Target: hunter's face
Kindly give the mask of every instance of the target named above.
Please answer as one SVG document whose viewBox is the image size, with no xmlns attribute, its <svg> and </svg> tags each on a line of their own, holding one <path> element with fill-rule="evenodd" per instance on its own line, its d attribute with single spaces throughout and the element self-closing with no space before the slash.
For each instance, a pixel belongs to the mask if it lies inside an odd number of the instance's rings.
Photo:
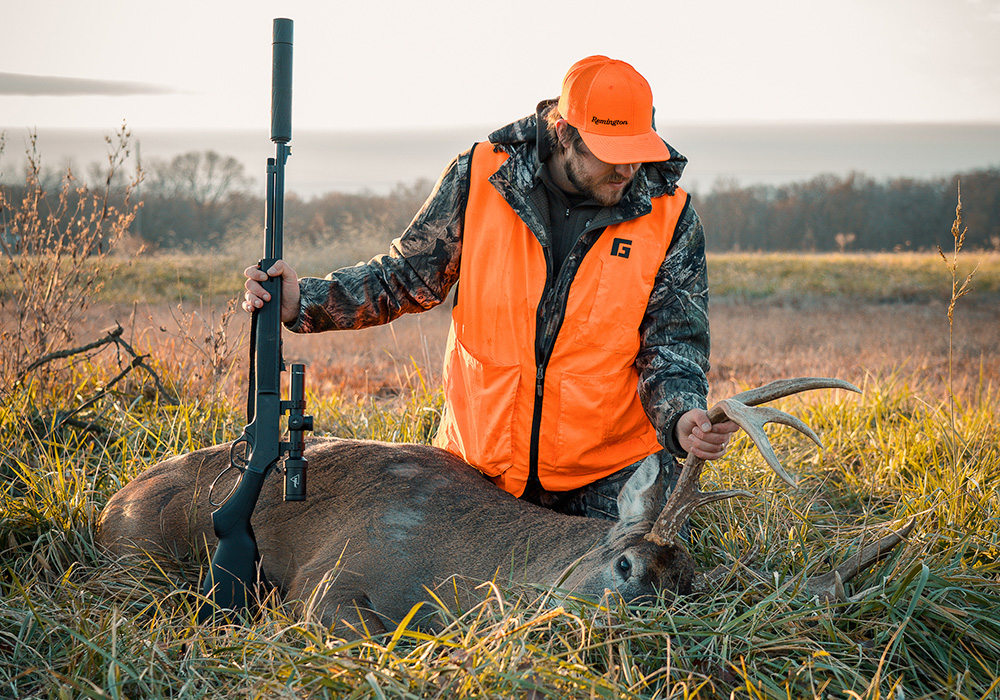
<svg viewBox="0 0 1000 700">
<path fill-rule="evenodd" d="M 621 200 L 625 189 L 639 167 L 639 163 L 614 165 L 600 160 L 587 148 L 583 141 L 568 145 L 565 152 L 565 175 L 579 193 L 588 195 L 603 206 L 613 206 Z"/>
</svg>

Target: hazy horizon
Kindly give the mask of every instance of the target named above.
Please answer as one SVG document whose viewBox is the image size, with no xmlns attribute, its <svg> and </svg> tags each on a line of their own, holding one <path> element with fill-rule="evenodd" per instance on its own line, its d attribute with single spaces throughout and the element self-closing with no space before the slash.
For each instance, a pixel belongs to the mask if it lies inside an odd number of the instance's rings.
<svg viewBox="0 0 1000 700">
<path fill-rule="evenodd" d="M 780 0 L 683 3 L 635 0 L 609 11 L 603 2 L 585 0 L 568 13 L 561 3 L 507 0 L 501 5 L 450 0 L 350 3 L 244 1 L 236 12 L 228 3 L 102 1 L 98 10 L 88 4 L 38 0 L 6 7 L 0 52 L 0 122 L 8 125 L 7 172 L 16 171 L 28 125 L 38 125 L 42 159 L 53 167 L 72 160 L 80 170 L 104 158 L 103 135 L 126 121 L 145 160 L 210 149 L 237 157 L 262 190 L 264 162 L 273 151 L 269 139 L 273 18 L 283 16 L 294 20 L 293 138 L 286 190 L 308 197 L 328 191 L 386 190 L 421 179 L 434 180 L 453 156 L 500 126 L 529 113 L 540 100 L 558 95 L 565 71 L 578 59 L 599 53 L 628 61 L 648 80 L 654 96 L 660 133 L 691 162 L 681 183 L 690 191 L 708 191 L 722 178 L 744 185 L 794 182 L 825 173 L 861 172 L 874 178 L 947 176 L 962 170 L 1000 164 L 1000 41 L 1000 0 L 842 0 L 834 4 Z M 549 30 L 530 50 L 508 50 L 482 33 L 522 16 Z"/>
<path fill-rule="evenodd" d="M 37 0 L 5 6 L 0 53 L 0 121 L 15 125 L 112 127 L 124 118 L 132 127 L 254 127 L 269 123 L 272 20 L 282 16 L 294 20 L 293 122 L 296 127 L 358 129 L 502 124 L 533 108 L 540 99 L 556 96 L 568 67 L 587 55 L 601 54 L 631 62 L 649 81 L 661 113 L 677 123 L 723 120 L 826 120 L 929 121 L 1000 120 L 1000 0 L 841 0 L 836 3 L 805 3 L 795 0 L 676 2 L 633 0 L 611 9 L 597 0 L 586 0 L 573 6 L 529 0 L 507 0 L 501 5 L 454 0 L 348 3 L 248 0 L 236 5 L 180 0 L 164 4 L 103 0 L 98 4 Z M 546 30 L 545 39 L 524 50 L 506 25 L 525 17 Z M 486 28 L 497 32 L 492 41 L 484 40 Z M 497 40 L 508 31 L 507 46 Z"/>
<path fill-rule="evenodd" d="M 707 193 L 722 179 L 743 186 L 762 184 L 774 185 L 807 180 L 822 174 L 842 176 L 855 172 L 880 180 L 902 177 L 923 179 L 1000 166 L 1000 123 L 751 123 L 677 124 L 661 126 L 661 135 L 690 160 L 680 183 L 693 193 Z M 453 156 L 485 137 L 492 127 L 470 127 L 455 129 L 419 129 L 395 132 L 305 129 L 293 130 L 292 153 L 286 171 L 286 191 L 308 198 L 334 191 L 386 193 L 398 184 L 410 185 L 421 179 L 434 181 Z M 132 148 L 147 165 L 154 159 L 167 160 L 183 152 L 212 150 L 240 161 L 257 187 L 262 187 L 266 159 L 275 153 L 266 124 L 260 129 L 146 129 L 133 131 Z M 41 128 L 36 131 L 43 168 L 63 170 L 70 164 L 77 173 L 86 174 L 91 164 L 107 162 L 105 138 L 111 129 L 77 128 Z M 22 173 L 29 128 L 0 127 L 6 135 L 6 147 L 0 165 L 0 175 L 6 183 L 19 178 Z"/>
</svg>

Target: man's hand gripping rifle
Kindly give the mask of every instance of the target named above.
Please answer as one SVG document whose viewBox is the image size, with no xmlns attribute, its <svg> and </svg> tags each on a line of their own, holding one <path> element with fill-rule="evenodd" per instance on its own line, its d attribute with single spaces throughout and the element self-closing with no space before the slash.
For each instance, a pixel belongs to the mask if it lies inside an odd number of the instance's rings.
<svg viewBox="0 0 1000 700">
<path fill-rule="evenodd" d="M 266 585 L 261 571 L 260 556 L 251 523 L 251 517 L 259 497 L 264 479 L 284 455 L 284 501 L 300 501 L 306 498 L 306 460 L 304 456 L 304 432 L 313 430 L 312 417 L 304 414 L 304 365 L 291 365 L 290 400 L 281 401 L 280 375 L 284 368 L 281 352 L 281 277 L 261 283 L 271 299 L 252 316 L 248 410 L 248 423 L 241 437 L 233 444 L 230 467 L 241 471 L 239 481 L 221 506 L 213 512 L 213 526 L 219 542 L 211 563 L 210 572 L 203 582 L 203 593 L 207 599 L 199 609 L 199 621 L 205 622 L 226 611 L 242 612 L 255 602 L 259 586 Z M 264 257 L 258 265 L 267 271 L 282 255 L 284 167 L 290 153 L 291 127 L 292 45 L 293 23 L 288 19 L 274 19 L 273 31 L 271 140 L 276 144 L 276 156 L 267 160 L 267 196 Z M 281 416 L 287 412 L 288 442 L 281 442 Z"/>
</svg>

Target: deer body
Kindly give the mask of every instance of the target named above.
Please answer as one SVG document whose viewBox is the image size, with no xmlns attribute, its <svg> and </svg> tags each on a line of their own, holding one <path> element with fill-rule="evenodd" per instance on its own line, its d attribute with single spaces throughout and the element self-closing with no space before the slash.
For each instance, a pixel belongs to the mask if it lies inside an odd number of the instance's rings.
<svg viewBox="0 0 1000 700">
<path fill-rule="evenodd" d="M 690 592 L 694 577 L 693 559 L 677 538 L 683 524 L 697 507 L 725 498 L 752 495 L 744 491 L 701 492 L 698 480 L 705 462 L 690 455 L 665 506 L 663 478 L 657 459 L 645 459 L 618 495 L 619 522 L 562 515 L 513 498 L 457 457 L 433 446 L 319 438 L 308 441 L 305 455 L 309 463 L 309 496 L 306 502 L 284 502 L 277 487 L 264 487 L 252 520 L 265 577 L 290 599 L 305 601 L 307 612 L 342 630 L 376 633 L 403 619 L 414 606 L 435 594 L 446 604 L 468 609 L 475 586 L 485 581 L 554 585 L 579 595 L 597 597 L 612 589 L 629 602 L 654 595 Z M 97 542 L 115 556 L 138 551 L 188 557 L 216 545 L 209 498 L 210 483 L 230 464 L 230 445 L 221 445 L 165 460 L 138 476 L 111 499 L 98 519 Z M 828 388 L 859 391 L 844 381 L 822 378 L 780 380 L 720 402 L 708 412 L 713 423 L 729 418 L 745 429 L 771 467 L 788 483 L 794 482 L 781 466 L 763 430 L 764 423 L 785 423 L 819 441 L 809 428 L 792 416 L 760 404 L 811 389 Z M 822 599 L 844 600 L 844 582 L 889 553 L 913 529 L 915 520 L 867 546 L 832 571 L 805 581 L 805 591 Z M 433 627 L 433 619 L 417 620 Z"/>
<path fill-rule="evenodd" d="M 402 619 L 417 602 L 429 600 L 428 588 L 447 603 L 467 607 L 474 587 L 484 581 L 556 585 L 582 595 L 599 596 L 607 589 L 616 590 L 627 600 L 656 595 L 659 590 L 689 592 L 693 576 L 692 559 L 680 545 L 659 546 L 644 540 L 663 502 L 659 469 L 650 460 L 625 487 L 619 501 L 623 519 L 618 523 L 559 514 L 512 497 L 455 456 L 431 446 L 334 439 L 313 439 L 307 445 L 310 491 L 306 502 L 283 502 L 277 480 L 263 490 L 252 522 L 266 579 L 291 599 L 302 600 L 328 624 L 364 625 L 374 633 Z M 210 484 L 229 463 L 229 445 L 219 445 L 169 459 L 146 470 L 111 499 L 98 520 L 97 542 L 117 556 L 140 550 L 188 556 L 215 545 L 208 494 Z"/>
</svg>

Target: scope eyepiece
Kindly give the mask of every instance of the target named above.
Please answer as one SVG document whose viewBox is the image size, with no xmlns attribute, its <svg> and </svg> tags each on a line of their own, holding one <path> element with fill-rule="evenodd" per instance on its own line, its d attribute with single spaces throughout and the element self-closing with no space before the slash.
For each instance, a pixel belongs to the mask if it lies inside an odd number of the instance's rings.
<svg viewBox="0 0 1000 700">
<path fill-rule="evenodd" d="M 313 431 L 313 416 L 290 414 L 287 419 L 287 427 L 289 431 Z"/>
</svg>

